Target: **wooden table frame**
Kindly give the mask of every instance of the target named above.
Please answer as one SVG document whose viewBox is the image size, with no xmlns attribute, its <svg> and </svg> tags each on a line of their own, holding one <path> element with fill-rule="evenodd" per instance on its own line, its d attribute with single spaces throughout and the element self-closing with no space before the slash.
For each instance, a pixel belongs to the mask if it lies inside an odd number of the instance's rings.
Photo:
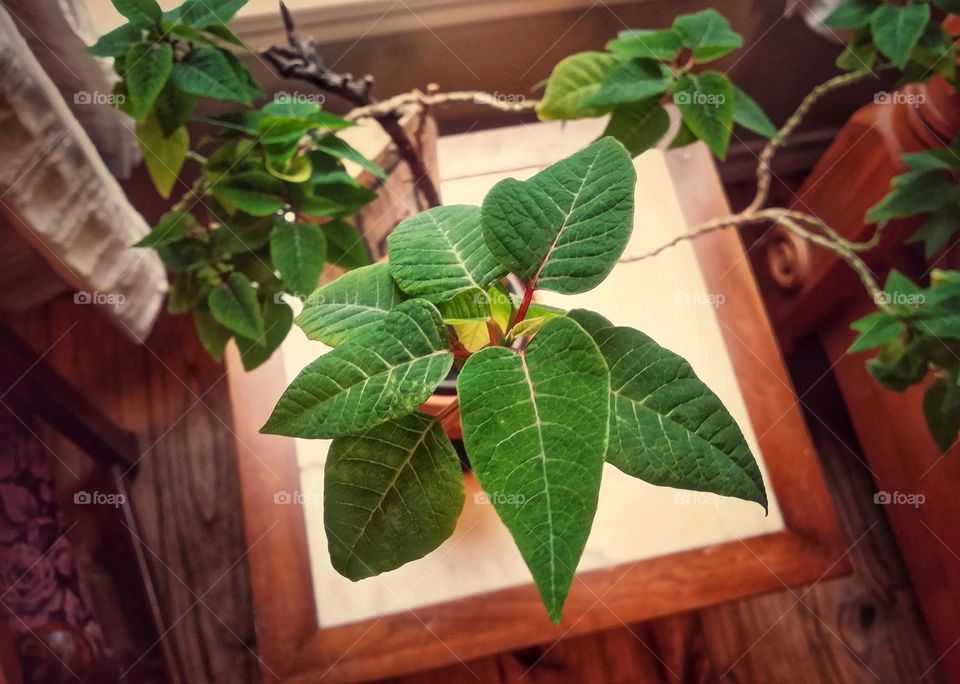
<svg viewBox="0 0 960 684">
<path fill-rule="evenodd" d="M 727 297 L 717 310 L 729 354 L 768 469 L 768 485 L 776 494 L 786 526 L 782 531 L 579 574 L 574 582 L 560 626 L 551 625 L 532 584 L 326 629 L 318 627 L 310 569 L 305 520 L 301 505 L 274 505 L 274 493 L 301 491 L 294 440 L 257 432 L 286 385 L 280 355 L 252 373 L 243 372 L 234 348 L 228 360 L 231 401 L 236 435 L 253 597 L 264 680 L 289 682 L 360 681 L 430 669 L 495 653 L 715 604 L 789 586 L 809 583 L 849 571 L 846 543 L 809 436 L 740 239 L 734 230 L 723 230 L 696 240 L 696 250 L 709 291 Z M 714 165 L 704 147 L 697 145 L 668 153 L 667 160 L 686 219 L 691 224 L 729 212 Z"/>
</svg>

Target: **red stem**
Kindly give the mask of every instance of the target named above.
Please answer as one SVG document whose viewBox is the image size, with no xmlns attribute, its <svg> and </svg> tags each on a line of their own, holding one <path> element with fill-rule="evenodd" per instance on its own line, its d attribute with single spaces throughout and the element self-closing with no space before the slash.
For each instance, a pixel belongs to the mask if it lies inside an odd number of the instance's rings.
<svg viewBox="0 0 960 684">
<path fill-rule="evenodd" d="M 521 304 L 518 310 L 513 324 L 515 325 L 524 319 L 531 303 L 535 288 L 531 285 L 526 288 L 524 294 Z"/>
</svg>

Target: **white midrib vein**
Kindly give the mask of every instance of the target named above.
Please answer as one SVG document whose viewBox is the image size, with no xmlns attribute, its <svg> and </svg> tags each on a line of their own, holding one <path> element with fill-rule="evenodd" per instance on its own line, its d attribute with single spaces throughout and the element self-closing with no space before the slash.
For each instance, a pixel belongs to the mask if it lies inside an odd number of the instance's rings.
<svg viewBox="0 0 960 684">
<path fill-rule="evenodd" d="M 544 484 L 544 490 L 547 508 L 548 542 L 550 557 L 550 568 L 551 602 L 556 600 L 555 552 L 552 514 L 552 509 L 546 465 L 546 456 L 542 430 L 542 425 L 533 384 L 526 358 L 526 354 L 522 352 L 519 355 L 526 382 L 529 388 L 531 403 L 534 411 L 540 448 L 541 462 Z"/>
</svg>

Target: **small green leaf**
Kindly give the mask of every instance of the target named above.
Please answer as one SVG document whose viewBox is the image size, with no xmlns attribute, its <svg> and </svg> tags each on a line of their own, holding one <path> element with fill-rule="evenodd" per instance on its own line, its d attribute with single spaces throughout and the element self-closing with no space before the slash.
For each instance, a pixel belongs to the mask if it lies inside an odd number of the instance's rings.
<svg viewBox="0 0 960 684">
<path fill-rule="evenodd" d="M 607 112 L 606 108 L 588 105 L 589 101 L 599 88 L 601 84 L 618 64 L 618 60 L 611 55 L 599 52 L 585 52 L 572 55 L 560 61 L 554 68 L 547 82 L 545 93 L 535 110 L 541 120 L 557 120 L 587 118 L 599 116 Z"/>
<path fill-rule="evenodd" d="M 179 91 L 169 80 L 154 102 L 154 112 L 159 122 L 164 136 L 169 136 L 187 123 L 195 108 L 197 100 L 197 96 Z"/>
<path fill-rule="evenodd" d="M 678 80 L 674 90 L 674 99 L 683 117 L 683 121 L 698 138 L 704 141 L 714 154 L 721 160 L 725 160 L 733 125 L 734 115 L 734 90 L 731 82 L 719 72 L 705 72 L 697 76 L 685 75 Z"/>
<path fill-rule="evenodd" d="M 260 339 L 264 334 L 264 321 L 254 288 L 247 277 L 239 273 L 234 273 L 218 287 L 211 291 L 208 300 L 210 311 L 216 321 L 239 335 L 254 340 Z"/>
<path fill-rule="evenodd" d="M 164 198 L 169 198 L 184 163 L 189 146 L 189 136 L 187 130 L 182 126 L 166 138 L 159 121 L 155 115 L 151 114 L 136 124 L 136 134 L 144 156 L 144 161 L 150 176 L 159 194 Z"/>
<path fill-rule="evenodd" d="M 174 23 L 181 23 L 204 29 L 210 29 L 227 23 L 239 9 L 245 5 L 248 0 L 186 0 L 183 4 L 163 15 L 164 20 Z"/>
<path fill-rule="evenodd" d="M 733 30 L 726 18 L 713 9 L 708 9 L 697 13 L 685 15 L 676 18 L 673 25 L 680 35 L 684 46 L 692 50 L 694 59 L 700 62 L 709 62 L 720 58 L 743 45 L 743 38 Z"/>
<path fill-rule="evenodd" d="M 680 148 L 698 141 L 697 136 L 692 132 L 687 124 L 681 120 L 680 125 L 674 138 L 669 145 L 669 149 L 675 149 Z"/>
<path fill-rule="evenodd" d="M 933 21 L 928 23 L 920 39 L 911 54 L 910 59 L 920 65 L 924 70 L 921 74 L 921 80 L 925 80 L 929 75 L 934 73 L 939 74 L 952 81 L 956 74 L 957 50 L 952 38 L 939 23 Z"/>
<path fill-rule="evenodd" d="M 330 134 L 322 137 L 315 141 L 314 146 L 318 149 L 337 158 L 353 162 L 379 179 L 385 180 L 388 174 L 375 163 L 365 157 L 347 143 L 334 135 Z"/>
<path fill-rule="evenodd" d="M 235 102 L 250 105 L 254 98 L 247 85 L 241 80 L 232 64 L 221 49 L 212 47 L 199 47 L 191 51 L 184 59 L 173 66 L 172 77 L 174 85 L 184 92 L 213 99 Z"/>
<path fill-rule="evenodd" d="M 312 166 L 309 158 L 305 156 L 294 156 L 291 160 L 284 165 L 283 168 L 278 169 L 273 166 L 268 159 L 266 165 L 266 170 L 273 176 L 278 179 L 293 183 L 303 183 L 310 179 L 312 172 Z"/>
<path fill-rule="evenodd" d="M 666 66 L 649 59 L 635 59 L 619 65 L 610 72 L 597 90 L 589 99 L 588 105 L 605 108 L 625 103 L 641 101 L 665 93 L 673 81 L 673 75 Z"/>
<path fill-rule="evenodd" d="M 500 263 L 521 278 L 528 287 L 537 287 L 567 294 L 585 292 L 599 284 L 613 268 L 625 247 L 632 229 L 636 176 L 630 156 L 622 145 L 610 138 L 603 138 L 571 156 L 545 169 L 526 181 L 506 179 L 495 185 L 484 200 L 481 216 L 483 233 L 487 246 Z"/>
<path fill-rule="evenodd" d="M 152 231 L 132 246 L 137 247 L 155 247 L 172 243 L 179 240 L 187 235 L 189 231 L 198 225 L 195 218 L 190 214 L 183 211 L 175 210 L 166 213 L 162 216 Z"/>
<path fill-rule="evenodd" d="M 901 156 L 901 160 L 913 171 L 945 170 L 960 169 L 960 160 L 954 152 L 948 148 L 926 150 L 919 152 L 905 154 Z"/>
<path fill-rule="evenodd" d="M 353 334 L 346 342 L 307 366 L 286 389 L 262 431 L 267 433 L 306 438 L 334 438 L 359 433 L 387 421 L 410 413 L 426 401 L 450 370 L 454 357 L 447 347 L 446 330 L 435 307 L 424 300 L 410 300 L 399 305 L 379 322 Z"/>
<path fill-rule="evenodd" d="M 924 396 L 923 405 L 924 414 L 932 437 L 937 445 L 943 453 L 947 453 L 957 439 L 958 430 L 960 430 L 960 388 L 953 382 L 944 378 L 931 385 Z"/>
<path fill-rule="evenodd" d="M 606 49 L 622 57 L 648 59 L 668 62 L 675 59 L 682 47 L 681 35 L 675 30 L 667 29 L 665 30 L 631 30 L 621 31 L 616 39 L 607 43 Z"/>
<path fill-rule="evenodd" d="M 354 334 L 358 334 L 385 319 L 387 313 L 403 301 L 403 295 L 390 276 L 387 263 L 379 263 L 350 271 L 315 291 L 304 304 L 304 309 L 295 321 L 309 339 L 318 340 L 330 346 L 337 346 Z"/>
<path fill-rule="evenodd" d="M 847 351 L 853 353 L 864 351 L 885 345 L 900 336 L 903 332 L 905 326 L 895 317 L 880 311 L 870 314 L 852 323 L 850 327 L 860 333 Z"/>
<path fill-rule="evenodd" d="M 446 324 L 456 324 L 472 322 L 484 322 L 491 317 L 490 299 L 488 293 L 479 288 L 475 287 L 463 291 L 438 306 L 443 320 Z"/>
<path fill-rule="evenodd" d="M 227 343 L 233 336 L 233 332 L 219 323 L 209 312 L 198 310 L 193 312 L 195 325 L 200 342 L 209 355 L 216 361 L 222 361 Z"/>
<path fill-rule="evenodd" d="M 120 14 L 126 18 L 134 25 L 140 27 L 148 27 L 158 24 L 162 15 L 162 10 L 155 0 L 111 0 L 114 6 Z"/>
<path fill-rule="evenodd" d="M 890 194 L 868 210 L 866 220 L 870 223 L 876 223 L 928 211 L 932 211 L 956 202 L 960 193 L 957 185 L 946 171 L 939 170 L 918 172 L 909 172 L 895 178 Z"/>
<path fill-rule="evenodd" d="M 244 172 L 228 176 L 214 184 L 212 191 L 217 200 L 231 213 L 240 210 L 257 217 L 271 216 L 284 207 L 284 200 L 278 195 L 284 191 L 283 183 L 265 172 Z"/>
<path fill-rule="evenodd" d="M 119 57 L 128 53 L 133 46 L 141 42 L 143 38 L 143 29 L 129 23 L 121 26 L 101 36 L 96 43 L 88 48 L 88 52 L 94 55 L 104 57 Z"/>
<path fill-rule="evenodd" d="M 275 266 L 289 291 L 297 293 L 311 293 L 316 289 L 326 260 L 326 242 L 323 230 L 320 226 L 310 223 L 295 223 L 279 220 L 270 234 L 270 255 Z"/>
<path fill-rule="evenodd" d="M 896 65 L 902 69 L 906 66 L 912 52 L 923 34 L 930 17 L 929 5 L 925 3 L 914 3 L 904 6 L 882 4 L 873 14 L 870 22 L 874 42 L 879 51 L 888 57 Z"/>
<path fill-rule="evenodd" d="M 155 100 L 163 88 L 173 68 L 173 50 L 169 43 L 140 43 L 133 46 L 125 56 L 125 70 L 124 80 L 127 90 L 128 102 L 125 103 L 127 111 L 138 121 L 144 119 L 152 107 Z"/>
<path fill-rule="evenodd" d="M 419 412 L 374 426 L 360 435 L 337 438 L 331 445 L 324 469 L 324 523 L 332 565 L 342 575 L 354 581 L 395 569 L 434 550 L 453 533 L 465 500 L 463 479 L 459 458 L 444 430 L 434 418 Z"/>
<path fill-rule="evenodd" d="M 469 357 L 457 381 L 465 446 L 476 476 L 503 522 L 512 535 L 534 579 L 552 621 L 558 622 L 596 511 L 604 454 L 606 449 L 610 383 L 608 369 L 594 341 L 579 325 L 564 316 L 550 320 L 522 353 L 503 347 L 489 347 Z"/>
<path fill-rule="evenodd" d="M 481 227 L 481 213 L 479 208 L 466 205 L 450 205 L 434 208 L 404 220 L 388 237 L 390 273 L 401 289 L 411 296 L 422 297 L 434 303 L 439 303 L 450 299 L 462 291 L 477 288 L 485 290 L 506 275 L 507 271 L 497 261 L 486 245 Z"/>
<path fill-rule="evenodd" d="M 192 238 L 187 238 L 169 244 L 156 247 L 157 252 L 169 270 L 176 272 L 192 270 L 206 263 L 208 259 L 207 245 L 203 242 Z"/>
<path fill-rule="evenodd" d="M 828 27 L 836 29 L 856 29 L 868 24 L 874 12 L 881 4 L 880 0 L 847 0 L 824 19 L 823 23 Z"/>
<path fill-rule="evenodd" d="M 761 473 L 740 429 L 720 400 L 696 375 L 685 359 L 659 345 L 645 334 L 631 328 L 617 327 L 599 330 L 596 340 L 611 372 L 611 404 L 609 445 L 606 460 L 628 474 L 656 485 L 711 492 L 755 502 L 767 508 L 767 500 Z"/>
<path fill-rule="evenodd" d="M 669 115 L 656 97 L 645 101 L 621 105 L 614 109 L 603 135 L 613 137 L 623 144 L 629 153 L 635 157 L 647 150 L 656 146 L 669 129 L 670 122 Z"/>
<path fill-rule="evenodd" d="M 268 298 L 263 304 L 263 311 L 265 334 L 261 339 L 251 340 L 241 337 L 236 337 L 236 343 L 241 355 L 241 359 L 245 370 L 250 371 L 267 361 L 273 353 L 283 342 L 292 326 L 293 312 L 289 305 L 283 302 Z"/>
<path fill-rule="evenodd" d="M 337 219 L 323 224 L 323 229 L 327 243 L 327 257 L 328 261 L 338 267 L 348 270 L 356 269 L 370 264 L 370 259 L 364 238 L 356 227 L 344 220 Z"/>
<path fill-rule="evenodd" d="M 907 245 L 919 242 L 924 242 L 924 257 L 929 261 L 953 240 L 960 228 L 960 208 L 955 203 L 942 208 L 932 213 L 928 221 L 916 231 L 906 240 Z"/>
<path fill-rule="evenodd" d="M 748 94 L 738 87 L 734 86 L 733 121 L 743 127 L 767 138 L 773 138 L 777 133 L 777 129 L 759 106 Z"/>
<path fill-rule="evenodd" d="M 856 30 L 846 48 L 836 60 L 836 65 L 840 68 L 847 71 L 872 70 L 877 60 L 877 53 L 870 27 L 864 26 Z"/>
</svg>

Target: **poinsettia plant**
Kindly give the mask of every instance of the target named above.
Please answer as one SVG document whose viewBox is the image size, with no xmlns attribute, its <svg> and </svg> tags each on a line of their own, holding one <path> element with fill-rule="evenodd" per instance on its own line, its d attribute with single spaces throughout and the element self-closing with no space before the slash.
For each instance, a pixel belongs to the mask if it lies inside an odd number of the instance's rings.
<svg viewBox="0 0 960 684">
<path fill-rule="evenodd" d="M 333 566 L 353 581 L 394 569 L 437 548 L 453 531 L 465 498 L 459 457 L 437 418 L 417 411 L 454 367 L 464 444 L 474 473 L 518 546 L 553 621 L 558 621 L 596 512 L 603 464 L 609 462 L 628 474 L 656 484 L 734 496 L 767 506 L 761 474 L 738 426 L 714 393 L 698 379 L 687 362 L 637 329 L 615 326 L 594 311 L 533 308 L 533 296 L 537 289 L 576 295 L 598 286 L 615 266 L 632 232 L 636 177 L 628 151 L 612 138 L 604 138 L 525 181 L 507 179 L 494 186 L 480 207 L 459 205 L 434 208 L 401 223 L 389 238 L 389 262 L 358 269 L 319 289 L 297 320 L 307 335 L 334 347 L 308 366 L 289 384 L 263 430 L 292 437 L 333 439 L 325 468 L 324 522 Z M 509 273 L 523 282 L 524 294 L 514 305 L 501 288 Z M 483 344 L 463 343 L 460 333 L 470 338 L 474 325 L 484 330 Z"/>
</svg>

